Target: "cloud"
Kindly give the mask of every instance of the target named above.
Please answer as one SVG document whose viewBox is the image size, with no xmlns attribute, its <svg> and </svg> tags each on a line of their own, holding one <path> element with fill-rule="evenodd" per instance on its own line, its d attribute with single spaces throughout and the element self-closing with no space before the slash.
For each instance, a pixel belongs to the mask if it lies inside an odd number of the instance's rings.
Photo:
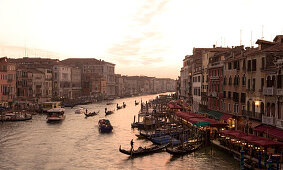
<svg viewBox="0 0 283 170">
<path fill-rule="evenodd" d="M 162 13 L 168 1 L 151 0 L 147 0 L 144 4 L 133 17 L 129 32 L 122 41 L 113 45 L 108 49 L 108 53 L 114 61 L 120 64 L 126 64 L 124 65 L 130 64 L 134 65 L 141 64 L 145 65 L 157 63 L 164 60 L 161 56 L 168 48 L 162 45 L 162 40 L 163 36 L 161 31 L 155 29 L 151 22 L 154 17 Z"/>
<path fill-rule="evenodd" d="M 159 1 L 147 0 L 147 1 L 142 8 L 138 11 L 136 16 L 134 17 L 134 21 L 138 22 L 140 25 L 149 24 L 154 16 L 155 16 L 161 13 L 165 7 L 168 2 L 169 1 Z"/>
</svg>

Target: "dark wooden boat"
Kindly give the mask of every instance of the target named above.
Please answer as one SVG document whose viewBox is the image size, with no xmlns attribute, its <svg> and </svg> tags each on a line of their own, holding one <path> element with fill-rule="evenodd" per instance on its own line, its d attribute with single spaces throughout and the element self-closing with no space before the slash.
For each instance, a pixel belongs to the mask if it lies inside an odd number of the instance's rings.
<svg viewBox="0 0 283 170">
<path fill-rule="evenodd" d="M 101 119 L 98 121 L 99 131 L 99 132 L 104 133 L 108 133 L 112 132 L 113 128 L 113 127 L 108 119 Z"/>
<path fill-rule="evenodd" d="M 135 101 L 135 105 L 140 105 L 138 104 L 140 103 Z"/>
<path fill-rule="evenodd" d="M 203 145 L 201 144 L 197 144 L 195 145 L 187 145 L 183 147 L 182 145 L 176 146 L 178 147 L 172 147 L 174 148 L 170 147 L 166 148 L 166 152 L 167 152 L 173 155 L 181 155 L 188 154 L 194 152 L 199 149 L 201 149 L 199 148 Z"/>
<path fill-rule="evenodd" d="M 114 113 L 114 111 L 107 111 L 107 108 L 105 108 L 105 115 L 109 115 Z"/>
<path fill-rule="evenodd" d="M 123 101 L 123 108 L 127 107 L 126 106 L 126 105 Z"/>
<path fill-rule="evenodd" d="M 119 150 L 122 153 L 132 156 L 138 156 L 147 154 L 154 153 L 161 151 L 166 148 L 167 144 L 165 145 L 158 145 L 146 148 L 147 147 L 139 147 L 139 148 L 135 150 L 131 150 L 131 149 L 129 150 L 121 149 L 121 144 Z"/>
<path fill-rule="evenodd" d="M 122 109 L 122 106 L 119 106 L 117 103 L 117 107 L 116 105 L 117 110 Z"/>
<path fill-rule="evenodd" d="M 98 114 L 99 112 L 98 110 L 97 114 L 94 110 L 94 112 L 86 113 L 84 113 L 86 117 L 94 116 Z"/>
</svg>

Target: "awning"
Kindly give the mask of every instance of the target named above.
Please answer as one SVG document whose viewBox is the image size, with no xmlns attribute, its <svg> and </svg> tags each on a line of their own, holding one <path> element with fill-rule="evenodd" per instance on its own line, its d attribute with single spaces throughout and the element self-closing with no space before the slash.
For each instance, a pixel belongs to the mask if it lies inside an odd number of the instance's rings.
<svg viewBox="0 0 283 170">
<path fill-rule="evenodd" d="M 239 138 L 246 135 L 244 132 L 235 130 L 223 130 L 225 131 L 221 131 L 220 133 L 225 135 L 228 136 L 236 138 Z"/>
<path fill-rule="evenodd" d="M 220 117 L 224 114 L 217 111 L 209 110 L 200 110 L 197 112 L 202 113 L 206 113 L 211 116 L 218 120 L 220 120 Z"/>
<path fill-rule="evenodd" d="M 224 120 L 225 121 L 233 117 L 233 115 L 229 114 L 223 114 L 220 118 L 220 120 Z"/>
<path fill-rule="evenodd" d="M 279 139 L 279 140 L 283 141 L 283 130 L 279 129 L 278 128 L 266 125 L 260 125 L 258 126 L 254 129 L 254 130 L 258 132 L 263 132 L 269 135 Z"/>
<path fill-rule="evenodd" d="M 194 125 L 198 126 L 196 127 L 203 126 L 207 126 L 211 125 L 211 123 L 207 121 L 202 122 L 194 123 Z"/>
<path fill-rule="evenodd" d="M 258 142 L 258 140 L 250 142 L 251 143 L 255 145 L 264 146 L 262 147 L 275 146 L 283 146 L 283 143 L 279 142 L 272 141 L 272 140 L 265 139 L 263 140 L 259 140 Z"/>
</svg>

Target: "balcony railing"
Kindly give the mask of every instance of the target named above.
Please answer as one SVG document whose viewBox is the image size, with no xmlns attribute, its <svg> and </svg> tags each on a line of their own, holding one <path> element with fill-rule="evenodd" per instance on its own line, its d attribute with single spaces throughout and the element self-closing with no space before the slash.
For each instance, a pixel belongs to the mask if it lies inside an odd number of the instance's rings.
<svg viewBox="0 0 283 170">
<path fill-rule="evenodd" d="M 261 122 L 262 118 L 261 113 L 248 111 L 244 110 L 242 110 L 242 115 L 248 117 L 252 119 L 260 120 Z"/>
<path fill-rule="evenodd" d="M 264 124 L 271 125 L 275 125 L 275 118 L 273 117 L 268 117 L 264 115 L 262 115 L 262 123 Z"/>
<path fill-rule="evenodd" d="M 281 119 L 279 119 L 275 118 L 276 127 L 283 129 L 283 120 Z"/>
<path fill-rule="evenodd" d="M 283 96 L 283 89 L 277 89 L 277 90 L 276 94 L 280 96 Z"/>
<path fill-rule="evenodd" d="M 265 87 L 267 88 L 263 88 L 263 94 L 266 95 L 274 95 L 274 90 L 275 92 L 274 87 Z"/>
</svg>

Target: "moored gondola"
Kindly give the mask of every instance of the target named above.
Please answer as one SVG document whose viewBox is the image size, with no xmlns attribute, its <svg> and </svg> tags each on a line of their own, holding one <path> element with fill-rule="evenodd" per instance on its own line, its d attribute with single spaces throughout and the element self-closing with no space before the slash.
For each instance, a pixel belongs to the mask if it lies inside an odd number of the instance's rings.
<svg viewBox="0 0 283 170">
<path fill-rule="evenodd" d="M 99 112 L 100 111 L 97 112 L 93 111 L 95 112 L 85 113 L 84 113 L 86 117 L 94 116 L 98 114 Z"/>
<path fill-rule="evenodd" d="M 182 145 L 175 147 L 171 148 L 171 147 L 166 148 L 166 152 L 170 153 L 171 154 L 176 156 L 178 155 L 182 155 L 191 153 L 196 151 L 203 145 L 201 144 L 197 144 L 193 145 L 189 145 L 183 146 Z"/>
<path fill-rule="evenodd" d="M 138 149 L 134 150 L 135 149 L 131 150 L 131 149 L 129 150 L 121 149 L 121 144 L 119 150 L 122 153 L 132 156 L 138 156 L 147 154 L 154 153 L 161 151 L 166 148 L 167 144 L 165 145 L 157 145 L 150 147 L 146 148 L 148 147 L 139 147 Z"/>
</svg>

